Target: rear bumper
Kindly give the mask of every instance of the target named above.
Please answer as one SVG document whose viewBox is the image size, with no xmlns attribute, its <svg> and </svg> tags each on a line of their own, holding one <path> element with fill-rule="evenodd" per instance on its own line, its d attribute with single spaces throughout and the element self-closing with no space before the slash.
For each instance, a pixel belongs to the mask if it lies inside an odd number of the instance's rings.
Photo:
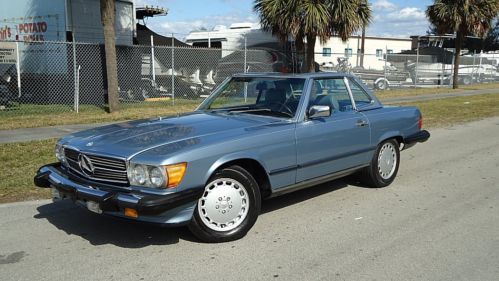
<svg viewBox="0 0 499 281">
<path fill-rule="evenodd" d="M 141 220 L 141 216 L 154 216 L 162 214 L 173 209 L 190 203 L 195 204 L 202 194 L 204 188 L 195 188 L 173 193 L 161 195 L 146 194 L 127 190 L 126 191 L 89 185 L 72 178 L 65 174 L 59 162 L 41 167 L 34 179 L 35 185 L 42 188 L 56 188 L 63 197 L 72 199 L 74 201 L 81 201 L 85 202 L 90 201 L 97 203 L 102 211 L 117 214 L 122 214 L 125 208 L 135 209 L 139 215 L 138 220 Z"/>
<path fill-rule="evenodd" d="M 413 146 L 418 143 L 427 141 L 430 137 L 430 133 L 429 132 L 425 130 L 422 130 L 414 134 L 408 136 L 404 138 L 403 143 L 404 141 L 404 150 Z"/>
<path fill-rule="evenodd" d="M 417 133 L 411 135 L 405 138 L 404 139 L 404 143 L 409 144 L 417 143 L 419 142 L 423 142 L 427 141 L 430 137 L 430 133 L 429 132 L 425 130 L 422 130 Z"/>
</svg>

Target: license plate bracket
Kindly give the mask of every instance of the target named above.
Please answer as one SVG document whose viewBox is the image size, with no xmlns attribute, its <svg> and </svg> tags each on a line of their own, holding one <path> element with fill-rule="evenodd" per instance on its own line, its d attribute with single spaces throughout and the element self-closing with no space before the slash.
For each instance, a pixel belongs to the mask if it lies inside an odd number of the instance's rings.
<svg viewBox="0 0 499 281">
<path fill-rule="evenodd" d="M 91 201 L 87 201 L 86 204 L 87 209 L 92 212 L 99 214 L 102 214 L 102 209 L 100 208 L 100 204 L 97 202 Z"/>
</svg>

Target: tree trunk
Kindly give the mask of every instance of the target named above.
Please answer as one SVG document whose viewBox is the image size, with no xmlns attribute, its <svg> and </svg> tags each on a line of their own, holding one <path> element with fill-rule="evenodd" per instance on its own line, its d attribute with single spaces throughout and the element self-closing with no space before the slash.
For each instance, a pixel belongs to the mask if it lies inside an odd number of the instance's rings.
<svg viewBox="0 0 499 281">
<path fill-rule="evenodd" d="M 101 17 L 104 33 L 105 53 L 107 88 L 107 92 L 109 108 L 109 112 L 114 112 L 119 110 L 118 87 L 117 67 L 115 33 L 115 0 L 100 0 Z"/>
<path fill-rule="evenodd" d="M 295 39 L 296 53 L 294 54 L 296 59 L 297 59 L 297 62 L 303 62 L 300 64 L 298 64 L 298 66 L 296 70 L 293 71 L 299 72 L 303 72 L 304 70 L 304 64 L 305 66 L 304 60 L 305 46 L 303 38 L 303 34 L 299 33 L 296 37 Z"/>
<path fill-rule="evenodd" d="M 307 34 L 306 38 L 307 38 L 306 58 L 306 72 L 315 72 L 315 51 L 316 35 L 314 34 Z"/>
<path fill-rule="evenodd" d="M 460 63 L 460 55 L 462 47 L 463 37 L 463 33 L 459 31 L 456 34 L 455 46 L 454 63 L 453 83 L 453 89 L 457 89 L 458 87 L 458 75 Z"/>
<path fill-rule="evenodd" d="M 361 52 L 360 61 L 360 65 L 363 69 L 364 65 L 364 61 L 365 45 L 365 24 L 362 29 L 361 47 L 360 54 Z"/>
</svg>

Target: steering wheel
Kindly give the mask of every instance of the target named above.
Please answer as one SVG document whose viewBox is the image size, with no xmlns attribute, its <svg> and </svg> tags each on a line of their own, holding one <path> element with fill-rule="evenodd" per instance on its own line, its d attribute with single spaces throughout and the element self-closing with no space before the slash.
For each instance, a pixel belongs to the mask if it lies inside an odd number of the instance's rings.
<svg viewBox="0 0 499 281">
<path fill-rule="evenodd" d="M 293 117 L 294 116 L 294 112 L 284 103 L 276 102 L 271 102 L 270 105 L 274 104 L 277 107 L 279 107 L 278 111 L 289 116 L 289 117 Z M 285 111 L 282 111 L 282 109 L 285 109 Z"/>
</svg>

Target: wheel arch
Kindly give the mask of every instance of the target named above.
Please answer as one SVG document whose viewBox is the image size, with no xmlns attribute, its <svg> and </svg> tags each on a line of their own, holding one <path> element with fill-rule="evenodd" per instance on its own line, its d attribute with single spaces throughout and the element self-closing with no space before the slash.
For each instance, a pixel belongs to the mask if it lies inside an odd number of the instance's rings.
<svg viewBox="0 0 499 281">
<path fill-rule="evenodd" d="M 256 181 L 259 187 L 263 199 L 271 194 L 271 186 L 269 176 L 264 164 L 255 157 L 253 155 L 241 154 L 237 154 L 233 155 L 226 156 L 216 161 L 210 168 L 205 178 L 205 184 L 207 184 L 210 178 L 216 171 L 235 165 L 242 167 L 252 175 Z"/>
<path fill-rule="evenodd" d="M 399 132 L 393 131 L 389 131 L 391 132 L 387 132 L 381 136 L 378 140 L 376 145 L 378 145 L 382 143 L 387 140 L 391 139 L 395 139 L 399 144 L 403 143 L 403 138 L 401 133 Z"/>
</svg>

